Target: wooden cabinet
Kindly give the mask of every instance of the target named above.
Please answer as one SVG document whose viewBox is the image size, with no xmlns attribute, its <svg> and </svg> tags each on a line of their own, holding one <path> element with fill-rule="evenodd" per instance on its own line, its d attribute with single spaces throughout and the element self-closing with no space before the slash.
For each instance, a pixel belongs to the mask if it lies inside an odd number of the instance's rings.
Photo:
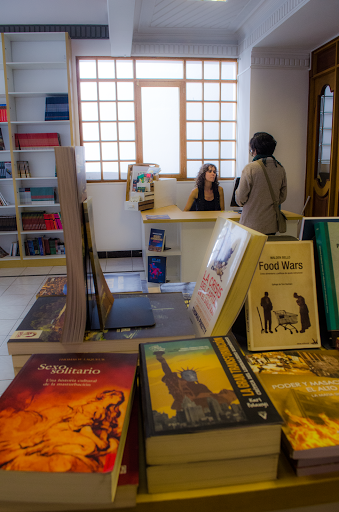
<svg viewBox="0 0 339 512">
<path fill-rule="evenodd" d="M 12 179 L 0 179 L 0 191 L 10 204 L 9 206 L 0 206 L 0 216 L 16 215 L 17 229 L 10 232 L 0 231 L 0 246 L 9 253 L 13 242 L 18 242 L 18 256 L 5 256 L 0 261 L 0 266 L 32 266 L 65 265 L 65 255 L 51 255 L 27 256 L 25 248 L 26 239 L 39 237 L 58 238 L 63 242 L 63 230 L 44 230 L 33 228 L 28 231 L 23 229 L 22 214 L 32 212 L 60 213 L 58 201 L 58 185 L 55 168 L 54 147 L 38 149 L 18 149 L 15 144 L 15 135 L 26 133 L 59 133 L 62 146 L 74 145 L 72 117 L 72 103 L 70 79 L 71 59 L 69 35 L 65 33 L 10 33 L 1 35 L 2 55 L 2 68 L 0 72 L 0 104 L 7 104 L 7 122 L 0 123 L 6 150 L 0 151 L 0 162 L 12 162 Z M 22 204 L 20 188 L 51 187 L 55 189 L 56 195 L 55 204 L 47 205 Z M 64 96 L 68 94 L 69 119 L 61 120 L 45 120 L 46 97 Z M 17 161 L 28 161 L 31 177 L 18 177 Z"/>
</svg>

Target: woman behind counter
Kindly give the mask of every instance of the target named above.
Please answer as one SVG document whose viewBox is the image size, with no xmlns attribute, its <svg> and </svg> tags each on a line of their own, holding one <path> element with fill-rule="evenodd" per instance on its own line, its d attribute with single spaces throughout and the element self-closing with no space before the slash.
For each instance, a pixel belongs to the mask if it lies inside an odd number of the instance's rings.
<svg viewBox="0 0 339 512">
<path fill-rule="evenodd" d="M 287 181 L 284 167 L 277 161 L 273 155 L 276 145 L 275 139 L 269 134 L 265 132 L 256 132 L 250 141 L 250 153 L 253 157 L 253 161 L 244 167 L 238 187 L 235 193 L 235 198 L 238 205 L 243 207 L 240 222 L 243 225 L 265 234 L 275 234 L 278 230 L 276 215 L 268 184 L 263 170 L 258 161 L 260 158 L 265 166 L 274 194 L 280 205 L 284 202 L 287 196 Z"/>
<path fill-rule="evenodd" d="M 209 163 L 207 163 L 202 165 L 196 178 L 196 186 L 191 192 L 186 205 L 184 211 L 196 210 L 201 211 L 207 211 L 224 210 L 224 195 L 222 187 L 219 186 L 216 165 Z"/>
</svg>

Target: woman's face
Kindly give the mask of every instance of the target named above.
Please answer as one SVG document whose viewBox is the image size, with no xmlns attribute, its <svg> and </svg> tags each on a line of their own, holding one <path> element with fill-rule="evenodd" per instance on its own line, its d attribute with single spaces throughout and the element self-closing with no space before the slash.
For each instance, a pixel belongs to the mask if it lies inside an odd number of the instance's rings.
<svg viewBox="0 0 339 512">
<path fill-rule="evenodd" d="M 215 181 L 217 172 L 216 173 L 216 168 L 213 166 L 209 166 L 205 174 L 205 177 L 206 181 L 213 182 Z"/>
</svg>

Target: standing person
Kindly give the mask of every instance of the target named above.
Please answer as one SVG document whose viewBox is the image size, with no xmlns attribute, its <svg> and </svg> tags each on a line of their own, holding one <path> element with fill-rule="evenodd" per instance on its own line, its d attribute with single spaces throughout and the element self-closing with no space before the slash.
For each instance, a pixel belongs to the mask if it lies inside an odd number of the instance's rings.
<svg viewBox="0 0 339 512">
<path fill-rule="evenodd" d="M 235 198 L 238 205 L 243 207 L 240 222 L 243 225 L 265 234 L 275 234 L 278 230 L 276 215 L 270 190 L 263 169 L 257 160 L 262 160 L 265 167 L 274 192 L 275 199 L 281 204 L 284 202 L 287 196 L 287 181 L 284 167 L 277 161 L 273 155 L 276 145 L 275 139 L 269 134 L 265 132 L 257 132 L 252 137 L 249 144 L 250 148 L 250 153 L 253 157 L 253 161 L 244 167 L 238 187 L 235 193 Z"/>
<path fill-rule="evenodd" d="M 207 163 L 202 165 L 196 178 L 196 186 L 191 192 L 186 205 L 184 211 L 196 210 L 201 211 L 207 211 L 224 210 L 224 197 L 223 188 L 219 184 L 218 180 L 217 169 L 215 165 L 210 163 Z"/>
<path fill-rule="evenodd" d="M 304 333 L 306 329 L 307 329 L 312 326 L 310 320 L 309 315 L 309 311 L 304 298 L 296 293 L 292 294 L 296 298 L 296 302 L 299 306 L 300 318 L 302 328 L 299 333 Z"/>
<path fill-rule="evenodd" d="M 265 333 L 269 332 L 272 333 L 271 327 L 272 325 L 272 321 L 271 312 L 273 308 L 272 302 L 271 301 L 268 295 L 269 295 L 268 292 L 264 292 L 264 297 L 261 298 L 261 305 L 263 308 L 264 312 L 265 332 Z"/>
</svg>

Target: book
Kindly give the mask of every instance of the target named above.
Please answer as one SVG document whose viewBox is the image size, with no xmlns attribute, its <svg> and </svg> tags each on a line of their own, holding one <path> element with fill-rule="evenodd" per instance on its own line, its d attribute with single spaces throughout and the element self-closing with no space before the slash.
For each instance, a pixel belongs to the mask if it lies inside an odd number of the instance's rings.
<svg viewBox="0 0 339 512">
<path fill-rule="evenodd" d="M 258 380 L 253 373 L 233 335 L 230 332 L 227 336 L 140 344 L 140 383 L 145 443 L 146 463 L 152 465 L 184 464 L 195 462 L 251 457 L 279 453 L 282 420 Z"/>
<path fill-rule="evenodd" d="M 280 241 L 276 242 L 267 242 L 262 253 L 249 290 L 245 306 L 247 338 L 248 350 L 263 350 L 305 348 L 317 348 L 321 346 L 315 276 L 313 245 L 312 241 L 295 241 L 287 242 Z"/>
<path fill-rule="evenodd" d="M 321 281 L 322 292 L 326 321 L 327 329 L 331 334 L 332 338 L 336 339 L 339 335 L 339 302 L 338 298 L 339 282 L 339 251 L 338 246 L 339 226 L 338 222 L 317 222 L 314 225 Z"/>
<path fill-rule="evenodd" d="M 166 256 L 148 256 L 148 282 L 155 283 L 166 283 Z"/>
<path fill-rule="evenodd" d="M 47 96 L 45 104 L 45 121 L 62 120 L 69 120 L 69 112 L 68 95 L 61 95 L 57 96 Z"/>
<path fill-rule="evenodd" d="M 137 352 L 140 343 L 151 341 L 190 338 L 194 337 L 194 330 L 188 315 L 186 304 L 181 293 L 148 294 L 146 293 L 141 296 L 149 298 L 155 321 L 155 325 L 151 327 L 111 329 L 89 331 L 85 331 L 83 342 L 73 345 L 61 343 L 62 331 L 65 319 L 66 303 L 66 296 L 56 297 L 39 297 L 34 303 L 29 311 L 16 330 L 11 336 L 7 343 L 7 347 L 10 355 L 23 355 L 27 357 L 34 353 L 49 353 L 88 352 Z M 122 294 L 114 294 L 114 299 L 125 300 L 128 307 L 130 301 L 136 294 Z M 13 358 L 13 365 L 17 368 L 16 364 Z"/>
<path fill-rule="evenodd" d="M 9 255 L 10 254 L 1 247 L 0 248 L 0 258 L 3 258 Z"/>
<path fill-rule="evenodd" d="M 151 228 L 150 233 L 148 250 L 151 251 L 157 252 L 161 252 L 164 250 L 165 244 L 165 230 L 161 229 L 153 228 Z"/>
<path fill-rule="evenodd" d="M 2 489 L 1 496 L 2 500 L 27 502 L 32 501 L 47 503 L 110 503 L 114 500 L 131 411 L 135 382 L 137 354 L 70 354 L 66 356 L 58 354 L 36 354 L 31 357 L 0 398 L 0 460 Z"/>
<path fill-rule="evenodd" d="M 223 335 L 229 331 L 238 315 L 243 304 L 260 256 L 267 238 L 267 236 L 250 229 L 230 220 L 218 216 L 201 267 L 191 299 L 189 307 L 189 313 L 195 329 L 196 336 Z"/>
<path fill-rule="evenodd" d="M 50 148 L 51 149 L 56 146 L 61 146 L 60 134 L 56 133 L 15 133 L 15 148 L 18 150 L 29 150 Z"/>
<path fill-rule="evenodd" d="M 2 132 L 1 127 L 0 130 L 0 151 L 3 150 L 5 150 L 5 146 Z"/>
<path fill-rule="evenodd" d="M 305 350 L 265 352 L 260 352 L 247 355 L 248 361 L 261 383 L 284 420 L 282 431 L 283 446 L 291 459 L 302 459 L 314 465 L 318 458 L 322 465 L 325 458 L 339 457 L 339 438 L 338 434 L 339 414 L 339 389 L 338 385 L 339 373 L 339 354 L 337 350 Z"/>
</svg>

